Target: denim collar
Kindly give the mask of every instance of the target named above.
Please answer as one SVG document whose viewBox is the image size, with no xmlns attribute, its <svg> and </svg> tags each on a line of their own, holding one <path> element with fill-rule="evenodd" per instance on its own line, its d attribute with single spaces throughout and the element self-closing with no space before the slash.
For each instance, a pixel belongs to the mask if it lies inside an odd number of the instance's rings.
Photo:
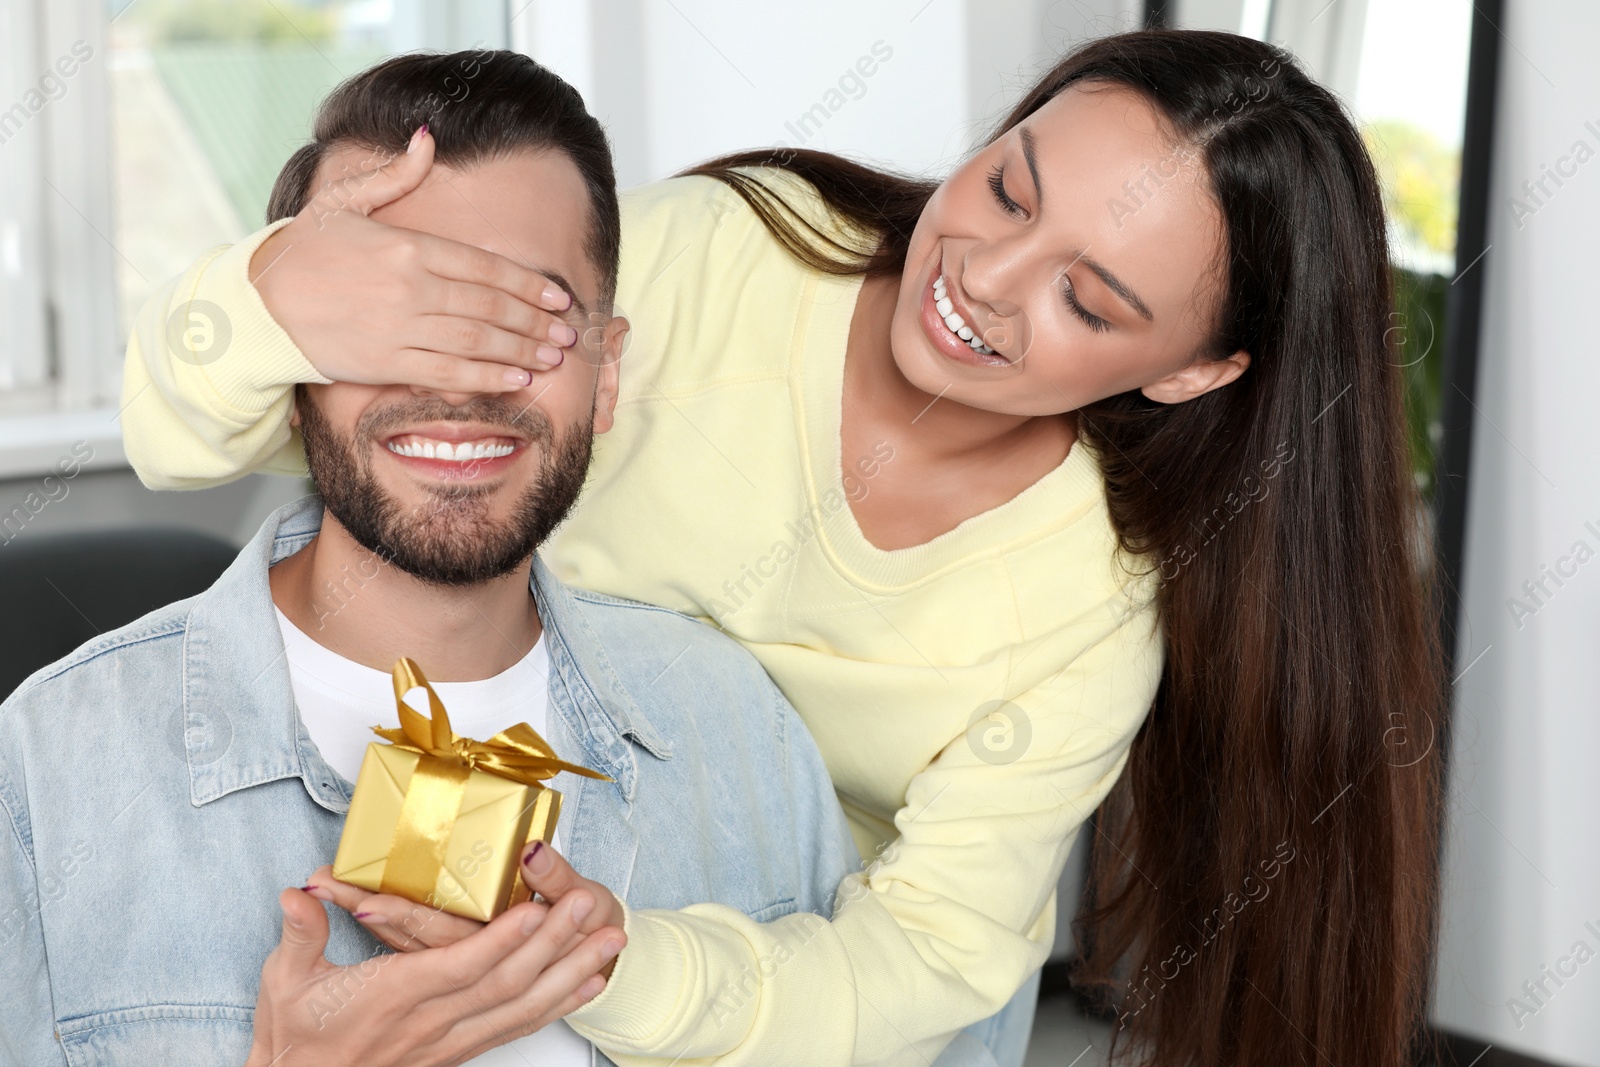
<svg viewBox="0 0 1600 1067">
<path fill-rule="evenodd" d="M 321 499 L 312 495 L 277 509 L 212 587 L 197 597 L 188 615 L 183 650 L 184 739 L 190 774 L 190 800 L 197 807 L 244 788 L 298 775 L 316 803 L 339 814 L 349 810 L 349 787 L 321 758 L 300 721 L 268 581 L 268 567 L 305 547 L 317 534 L 324 514 Z M 631 738 L 657 758 L 671 759 L 671 748 L 651 725 L 618 676 L 567 587 L 535 556 L 529 579 L 553 662 L 550 714 L 559 718 L 583 753 L 561 754 L 610 775 L 630 803 L 638 779 Z"/>
</svg>

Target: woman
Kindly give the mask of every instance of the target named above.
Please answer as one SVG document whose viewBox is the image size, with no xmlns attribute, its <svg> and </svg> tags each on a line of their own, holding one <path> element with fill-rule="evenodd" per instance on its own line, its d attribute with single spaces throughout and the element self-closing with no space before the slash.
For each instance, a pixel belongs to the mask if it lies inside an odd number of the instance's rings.
<svg viewBox="0 0 1600 1067">
<path fill-rule="evenodd" d="M 1387 346 L 1389 272 L 1379 189 L 1358 135 L 1334 99 L 1271 46 L 1225 34 L 1149 30 L 1091 42 L 1050 69 L 967 162 L 940 184 L 901 178 L 816 152 L 743 152 L 626 197 L 619 304 L 635 322 L 616 430 L 598 447 L 589 494 L 546 553 L 564 579 L 686 611 L 725 629 L 758 656 L 816 734 L 868 866 L 846 883 L 827 930 L 785 955 L 786 919 L 763 925 L 710 908 L 627 914 L 628 941 L 606 990 L 569 1020 L 609 1054 L 772 1064 L 928 1062 L 954 1031 L 998 1012 L 1039 969 L 1052 938 L 1054 886 L 1077 828 L 1098 805 L 1079 981 L 1104 990 L 1133 1044 L 1159 1064 L 1405 1063 L 1425 999 L 1436 889 L 1437 753 L 1417 749 L 1441 707 L 1442 687 L 1425 609 L 1396 367 Z M 534 385 L 576 340 L 537 276 L 499 264 L 489 286 L 454 248 L 360 218 L 301 219 L 190 271 L 179 291 L 220 305 L 232 322 L 233 347 L 212 363 L 149 344 L 131 347 L 124 427 L 131 459 L 152 484 L 207 484 L 259 466 L 296 470 L 298 448 L 283 426 L 291 384 L 305 380 L 405 381 L 447 397 Z M 1012 1063 L 1032 1005 L 1029 987 L 987 1038 Z M 160 337 L 177 303 L 158 300 L 142 312 L 142 334 Z"/>
</svg>

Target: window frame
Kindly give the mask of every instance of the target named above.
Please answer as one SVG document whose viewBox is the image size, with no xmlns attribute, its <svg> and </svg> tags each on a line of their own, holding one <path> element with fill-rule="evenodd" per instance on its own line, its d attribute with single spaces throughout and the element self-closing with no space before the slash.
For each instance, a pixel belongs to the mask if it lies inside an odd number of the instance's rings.
<svg viewBox="0 0 1600 1067">
<path fill-rule="evenodd" d="M 122 350 L 117 328 L 110 170 L 107 26 L 100 0 L 0 0 L 0 21 L 9 31 L 0 47 L 11 68 L 21 72 L 0 104 L 8 114 L 34 90 L 46 101 L 0 147 L 0 261 L 0 308 L 4 309 L 0 340 L 17 375 L 14 386 L 0 387 L 0 477 L 34 473 L 41 454 L 56 455 L 60 445 L 91 437 L 98 456 L 121 456 L 115 417 L 120 389 Z M 47 75 L 64 87 L 57 97 L 39 90 Z"/>
</svg>

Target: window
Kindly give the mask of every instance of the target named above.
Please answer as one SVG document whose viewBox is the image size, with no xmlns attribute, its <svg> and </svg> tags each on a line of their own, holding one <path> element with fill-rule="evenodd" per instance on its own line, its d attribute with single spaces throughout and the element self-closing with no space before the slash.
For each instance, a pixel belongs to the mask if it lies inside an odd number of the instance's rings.
<svg viewBox="0 0 1600 1067">
<path fill-rule="evenodd" d="M 1291 50 L 1311 75 L 1343 98 L 1359 123 L 1382 182 L 1395 272 L 1395 313 L 1389 338 L 1402 346 L 1413 475 L 1431 504 L 1440 433 L 1446 293 L 1459 272 L 1474 265 L 1456 262 L 1455 251 L 1472 0 L 1425 0 L 1342 2 L 1335 0 L 1168 0 L 1156 5 L 1169 24 L 1194 29 L 1221 29 L 1267 40 Z"/>
<path fill-rule="evenodd" d="M 410 50 L 508 46 L 510 16 L 508 0 L 0 0 L 0 213 L 0 415 L 117 407 L 123 346 L 134 316 L 148 294 L 214 244 L 233 242 L 261 225 L 271 183 L 290 152 L 307 138 L 314 107 L 332 86 L 388 54 Z"/>
<path fill-rule="evenodd" d="M 1395 337 L 1402 345 L 1407 388 L 1406 398 L 1414 471 L 1419 486 L 1431 500 L 1439 439 L 1446 293 L 1458 272 L 1476 265 L 1456 262 L 1457 218 L 1472 0 L 1408 0 L 1403 4 L 1369 4 L 1367 10 L 1354 105 L 1365 124 L 1363 132 L 1384 188 L 1396 284 Z"/>
</svg>

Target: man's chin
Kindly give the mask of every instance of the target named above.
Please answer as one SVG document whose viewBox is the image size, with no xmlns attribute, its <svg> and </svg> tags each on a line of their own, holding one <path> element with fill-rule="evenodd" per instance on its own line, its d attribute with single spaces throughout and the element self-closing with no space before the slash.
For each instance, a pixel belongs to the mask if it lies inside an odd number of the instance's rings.
<svg viewBox="0 0 1600 1067">
<path fill-rule="evenodd" d="M 528 568 L 533 551 L 525 532 L 517 529 L 482 523 L 462 527 L 454 523 L 430 523 L 416 526 L 386 525 L 376 529 L 361 530 L 357 539 L 365 547 L 401 571 L 428 584 L 453 587 L 482 584 Z"/>
<path fill-rule="evenodd" d="M 497 478 L 458 483 L 406 477 L 365 445 L 358 445 L 329 428 L 313 402 L 302 413 L 302 436 L 310 473 L 328 512 L 357 543 L 418 580 L 442 586 L 473 585 L 491 581 L 527 567 L 535 549 L 568 513 L 580 494 L 590 455 L 591 437 L 587 422 L 546 448 L 517 454 L 525 464 L 537 455 L 539 468 L 524 478 Z M 381 425 L 355 438 L 368 442 L 381 438 Z"/>
<path fill-rule="evenodd" d="M 481 493 L 411 493 L 399 499 L 372 485 L 376 492 L 363 493 L 357 500 L 323 496 L 329 522 L 337 524 L 354 543 L 399 571 L 431 585 L 456 587 L 481 584 L 527 568 L 537 543 L 537 522 L 531 522 L 526 500 L 520 510 L 513 502 L 497 508 Z"/>
</svg>

